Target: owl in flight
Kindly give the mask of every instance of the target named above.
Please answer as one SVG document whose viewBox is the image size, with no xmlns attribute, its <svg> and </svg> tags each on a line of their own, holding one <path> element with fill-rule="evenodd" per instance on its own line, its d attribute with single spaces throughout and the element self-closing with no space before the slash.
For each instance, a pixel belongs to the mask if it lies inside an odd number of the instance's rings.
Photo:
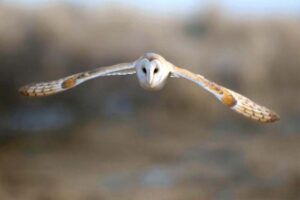
<svg viewBox="0 0 300 200">
<path fill-rule="evenodd" d="M 19 89 L 20 93 L 26 96 L 46 96 L 55 94 L 72 88 L 88 80 L 99 77 L 108 76 L 136 74 L 141 87 L 148 90 L 158 90 L 163 87 L 168 77 L 184 78 L 195 83 L 215 96 L 220 101 L 227 106 L 244 116 L 263 123 L 273 122 L 279 120 L 279 116 L 274 112 L 267 108 L 259 105 L 240 94 L 210 81 L 201 75 L 193 73 L 185 69 L 177 67 L 159 55 L 154 53 L 146 53 L 135 61 L 130 63 L 126 63 L 105 67 L 101 67 L 93 70 L 72 75 L 54 81 L 30 84 L 22 87 Z"/>
</svg>

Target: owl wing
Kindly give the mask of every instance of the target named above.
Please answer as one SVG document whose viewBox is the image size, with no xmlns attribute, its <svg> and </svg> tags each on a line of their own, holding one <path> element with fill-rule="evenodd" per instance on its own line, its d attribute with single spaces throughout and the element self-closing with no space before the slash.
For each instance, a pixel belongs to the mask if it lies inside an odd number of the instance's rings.
<svg viewBox="0 0 300 200">
<path fill-rule="evenodd" d="M 198 74 L 195 74 L 187 70 L 174 66 L 173 72 L 175 76 L 184 78 L 196 83 L 198 85 L 202 87 L 206 90 L 211 93 L 224 104 L 239 113 L 247 117 L 260 122 L 267 123 L 276 121 L 280 119 L 278 115 L 274 112 L 267 108 L 259 105 L 254 102 L 246 97 L 229 89 L 228 89 L 208 80 L 204 77 Z"/>
<path fill-rule="evenodd" d="M 99 77 L 107 76 L 126 75 L 132 74 L 136 73 L 134 65 L 134 63 L 121 63 L 123 64 L 119 64 L 107 67 L 101 67 L 90 71 L 84 72 L 79 73 L 72 75 L 56 80 L 47 82 L 35 83 L 30 84 L 22 87 L 18 90 L 22 95 L 29 96 L 46 96 L 55 94 L 72 88 L 88 80 L 93 79 Z"/>
</svg>

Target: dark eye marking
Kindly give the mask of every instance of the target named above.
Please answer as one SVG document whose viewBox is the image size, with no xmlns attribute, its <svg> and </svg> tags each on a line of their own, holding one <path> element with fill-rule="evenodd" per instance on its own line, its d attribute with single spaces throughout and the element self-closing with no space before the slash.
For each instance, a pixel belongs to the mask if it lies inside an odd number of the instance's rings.
<svg viewBox="0 0 300 200">
<path fill-rule="evenodd" d="M 154 73 L 157 73 L 159 70 L 159 68 L 155 68 L 154 71 Z"/>
<path fill-rule="evenodd" d="M 146 73 L 146 68 L 144 67 L 143 66 L 142 70 L 144 73 L 145 75 Z"/>
</svg>

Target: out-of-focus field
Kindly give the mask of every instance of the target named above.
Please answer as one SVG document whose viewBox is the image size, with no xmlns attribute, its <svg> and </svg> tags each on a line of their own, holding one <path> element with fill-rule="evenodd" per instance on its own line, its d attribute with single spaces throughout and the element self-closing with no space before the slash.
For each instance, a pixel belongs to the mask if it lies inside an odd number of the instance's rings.
<svg viewBox="0 0 300 200">
<path fill-rule="evenodd" d="M 237 199 L 300 199 L 300 91 L 300 18 L 279 16 L 259 17 L 248 16 L 237 18 L 216 7 L 202 10 L 185 18 L 153 15 L 125 7 L 82 8 L 66 4 L 37 7 L 25 7 L 0 4 L 0 199 L 41 200 L 85 199 L 90 200 L 102 199 L 147 200 L 214 199 L 218 200 Z M 281 115 L 281 121 L 270 125 L 257 124 L 232 112 L 199 87 L 185 80 L 170 80 L 162 91 L 151 93 L 140 88 L 135 77 L 111 77 L 94 80 L 67 92 L 51 97 L 37 99 L 21 97 L 17 91 L 18 87 L 28 83 L 55 79 L 71 74 L 97 67 L 135 60 L 146 51 L 153 51 L 161 54 L 176 65 L 187 68 L 221 84 L 248 96 L 255 101 L 273 109 Z"/>
</svg>

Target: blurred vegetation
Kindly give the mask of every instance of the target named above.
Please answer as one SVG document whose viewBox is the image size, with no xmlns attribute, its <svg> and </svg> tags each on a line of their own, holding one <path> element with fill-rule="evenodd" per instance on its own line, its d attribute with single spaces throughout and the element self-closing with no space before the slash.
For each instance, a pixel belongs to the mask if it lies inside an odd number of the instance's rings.
<svg viewBox="0 0 300 200">
<path fill-rule="evenodd" d="M 300 82 L 300 33 L 299 18 L 285 17 L 245 17 L 238 19 L 216 7 L 204 9 L 185 18 L 153 15 L 125 7 L 82 8 L 67 4 L 32 7 L 20 7 L 0 3 L 0 125 L 2 153 L 0 159 L 2 166 L 0 180 L 3 189 L 0 189 L 7 199 L 32 199 L 31 188 L 37 189 L 36 199 L 97 199 L 109 196 L 110 192 L 123 196 L 125 191 L 136 195 L 133 199 L 148 199 L 152 193 L 146 190 L 152 182 L 145 178 L 145 188 L 136 189 L 141 182 L 134 179 L 135 173 L 102 179 L 110 167 L 120 173 L 118 165 L 124 169 L 136 170 L 151 164 L 171 165 L 189 159 L 199 161 L 201 166 L 191 164 L 183 165 L 190 173 L 180 168 L 172 168 L 161 172 L 167 179 L 153 183 L 168 185 L 167 189 L 159 190 L 157 194 L 167 192 L 166 199 L 197 199 L 201 197 L 208 199 L 231 199 L 232 195 L 246 199 L 296 199 L 299 195 L 300 166 L 299 159 L 300 97 L 298 86 Z M 148 51 L 157 52 L 175 64 L 199 73 L 216 82 L 233 89 L 278 112 L 281 116 L 281 121 L 271 125 L 257 124 L 241 117 L 222 105 L 205 91 L 185 80 L 170 80 L 162 91 L 151 93 L 140 88 L 135 77 L 111 77 L 94 80 L 67 92 L 55 96 L 37 99 L 21 97 L 17 91 L 18 87 L 27 83 L 56 79 L 70 74 L 116 63 L 132 61 Z M 85 185 L 82 193 L 76 193 L 77 187 L 71 184 L 78 175 L 77 181 L 90 181 L 100 173 L 102 181 L 89 182 L 90 186 Z M 179 184 L 168 186 L 170 173 L 181 177 Z M 232 171 L 223 156 L 231 161 L 238 171 Z M 55 159 L 63 169 L 53 170 Z M 118 185 L 122 181 L 127 184 L 127 179 L 132 181 L 129 186 Z M 182 149 L 193 146 L 186 155 Z M 82 197 L 85 191 L 94 195 Z M 226 169 L 213 169 L 217 164 Z M 274 166 L 274 172 L 265 173 Z M 89 167 L 81 162 L 96 166 Z M 203 149 L 195 146 L 204 145 Z M 59 176 L 66 171 L 66 176 Z M 126 168 L 131 163 L 133 167 Z"/>
<path fill-rule="evenodd" d="M 299 21 L 291 18 L 241 19 L 232 18 L 216 8 L 209 9 L 186 19 L 156 16 L 118 7 L 108 9 L 104 8 L 85 9 L 70 5 L 55 5 L 46 7 L 30 8 L 23 8 L 1 5 L 1 22 L 0 27 L 1 99 L 2 115 L 11 113 L 14 109 L 38 102 L 41 106 L 55 104 L 61 104 L 72 111 L 75 116 L 80 116 L 81 121 L 92 115 L 105 116 L 106 102 L 111 102 L 110 98 L 116 98 L 117 104 L 123 101 L 119 98 L 127 98 L 132 107 L 132 115 L 136 115 L 146 108 L 164 110 L 169 113 L 173 112 L 184 119 L 188 116 L 199 119 L 199 123 L 203 122 L 215 126 L 216 122 L 231 118 L 233 124 L 253 125 L 230 113 L 205 93 L 195 86 L 183 81 L 170 81 L 164 91 L 157 94 L 149 94 L 143 91 L 137 86 L 136 81 L 126 77 L 108 78 L 104 80 L 96 80 L 72 91 L 51 98 L 28 100 L 19 96 L 16 89 L 21 85 L 31 82 L 55 79 L 72 73 L 121 62 L 134 60 L 147 51 L 158 52 L 176 64 L 200 73 L 215 81 L 239 91 L 269 107 L 274 109 L 281 114 L 283 123 L 278 126 L 284 126 L 293 123 L 291 119 L 297 117 L 300 110 L 298 102 L 297 83 L 299 83 L 299 57 L 300 47 L 297 42 L 300 38 Z"/>
</svg>

